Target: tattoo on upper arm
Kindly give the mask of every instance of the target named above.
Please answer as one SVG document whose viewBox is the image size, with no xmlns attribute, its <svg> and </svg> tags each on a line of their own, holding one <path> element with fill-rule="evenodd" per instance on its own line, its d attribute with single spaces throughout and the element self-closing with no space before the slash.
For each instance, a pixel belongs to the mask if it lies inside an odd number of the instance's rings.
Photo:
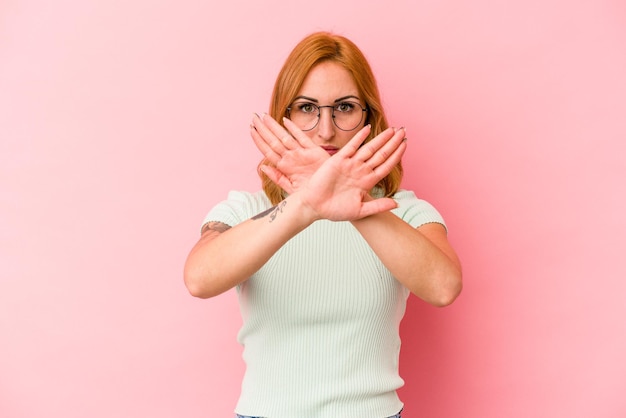
<svg viewBox="0 0 626 418">
<path fill-rule="evenodd" d="M 260 219 L 267 216 L 268 214 L 270 217 L 270 222 L 274 221 L 279 212 L 282 213 L 283 209 L 287 202 L 286 201 L 282 201 L 282 202 L 275 206 L 252 217 L 253 221 L 254 220 Z"/>
<path fill-rule="evenodd" d="M 203 234 L 207 231 L 211 230 L 216 232 L 221 233 L 231 228 L 232 227 L 228 225 L 221 222 L 212 221 L 205 224 L 204 224 L 201 230 L 201 234 Z"/>
</svg>

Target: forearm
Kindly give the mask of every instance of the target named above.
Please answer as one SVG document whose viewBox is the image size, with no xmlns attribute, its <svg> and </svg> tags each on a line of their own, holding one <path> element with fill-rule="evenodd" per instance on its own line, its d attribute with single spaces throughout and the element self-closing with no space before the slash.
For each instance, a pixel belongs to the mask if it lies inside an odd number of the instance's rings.
<svg viewBox="0 0 626 418">
<path fill-rule="evenodd" d="M 315 220 L 308 213 L 296 196 L 290 196 L 266 213 L 260 214 L 212 238 L 203 236 L 192 249 L 185 263 L 184 276 L 186 286 L 192 295 L 203 298 L 215 296 L 246 280 L 266 263 L 278 249 L 294 236 Z"/>
<path fill-rule="evenodd" d="M 459 261 L 454 251 L 447 241 L 443 226 L 436 224 L 428 224 L 417 230 L 389 211 L 352 222 L 377 255 L 394 276 L 398 280 L 414 294 L 429 303 L 436 306 L 444 306 L 450 304 L 458 295 L 462 289 L 461 269 Z"/>
</svg>

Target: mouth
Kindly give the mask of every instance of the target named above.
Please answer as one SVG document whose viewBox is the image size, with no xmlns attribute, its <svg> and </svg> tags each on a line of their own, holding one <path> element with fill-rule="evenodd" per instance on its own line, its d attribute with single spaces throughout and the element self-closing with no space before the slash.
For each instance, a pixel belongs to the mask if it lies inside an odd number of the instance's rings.
<svg viewBox="0 0 626 418">
<path fill-rule="evenodd" d="M 328 152 L 331 156 L 338 152 L 339 150 L 339 148 L 332 146 L 322 146 L 323 149 Z"/>
</svg>

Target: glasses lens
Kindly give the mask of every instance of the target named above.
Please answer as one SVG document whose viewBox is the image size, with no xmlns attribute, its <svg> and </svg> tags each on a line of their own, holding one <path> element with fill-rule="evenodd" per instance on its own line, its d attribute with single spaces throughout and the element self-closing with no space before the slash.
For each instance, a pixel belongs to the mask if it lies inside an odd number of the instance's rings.
<svg viewBox="0 0 626 418">
<path fill-rule="evenodd" d="M 317 124 L 319 116 L 319 108 L 314 104 L 306 102 L 294 102 L 289 109 L 289 117 L 293 123 L 295 123 L 301 130 L 305 131 L 313 129 Z"/>
<path fill-rule="evenodd" d="M 364 112 L 364 110 L 359 103 L 346 101 L 339 103 L 334 106 L 334 121 L 336 126 L 340 129 L 346 131 L 352 130 L 358 127 L 362 120 Z"/>
</svg>

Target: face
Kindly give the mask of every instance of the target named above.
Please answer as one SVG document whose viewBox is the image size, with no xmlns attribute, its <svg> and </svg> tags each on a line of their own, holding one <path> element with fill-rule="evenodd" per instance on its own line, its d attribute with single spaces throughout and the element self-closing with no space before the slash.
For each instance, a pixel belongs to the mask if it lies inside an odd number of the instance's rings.
<svg viewBox="0 0 626 418">
<path fill-rule="evenodd" d="M 349 131 L 341 130 L 334 124 L 332 116 L 332 108 L 323 106 L 338 106 L 337 114 L 339 110 L 346 109 L 353 103 L 358 103 L 364 108 L 365 104 L 360 96 L 355 82 L 350 73 L 338 63 L 328 61 L 318 64 L 310 70 L 294 102 L 306 108 L 307 102 L 321 107 L 319 121 L 313 129 L 305 132 L 314 142 L 326 149 L 329 153 L 333 154 L 342 147 L 364 126 L 366 118 L 364 114 L 359 124 L 353 129 Z M 365 113 L 356 105 L 355 110 L 359 115 Z"/>
</svg>

